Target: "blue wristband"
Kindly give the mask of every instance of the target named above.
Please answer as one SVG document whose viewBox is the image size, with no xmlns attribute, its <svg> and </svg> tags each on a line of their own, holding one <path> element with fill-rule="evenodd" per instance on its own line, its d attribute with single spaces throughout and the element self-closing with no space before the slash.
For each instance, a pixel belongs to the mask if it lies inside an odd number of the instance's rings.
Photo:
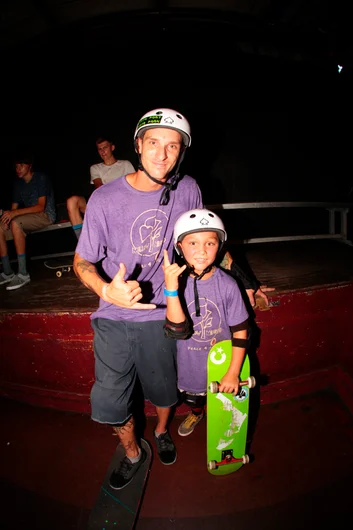
<svg viewBox="0 0 353 530">
<path fill-rule="evenodd" d="M 174 297 L 178 296 L 178 290 L 173 290 L 173 291 L 165 289 L 164 290 L 164 295 L 168 297 Z"/>
</svg>

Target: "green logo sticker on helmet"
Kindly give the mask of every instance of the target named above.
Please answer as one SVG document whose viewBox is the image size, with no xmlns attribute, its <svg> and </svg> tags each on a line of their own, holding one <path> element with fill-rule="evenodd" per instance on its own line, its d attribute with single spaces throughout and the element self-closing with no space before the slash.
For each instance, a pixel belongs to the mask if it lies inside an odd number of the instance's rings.
<svg viewBox="0 0 353 530">
<path fill-rule="evenodd" d="M 159 116 L 155 115 L 153 116 L 148 116 L 140 120 L 137 126 L 137 129 L 139 129 L 144 126 L 154 124 L 160 124 L 161 120 L 162 120 L 162 116 Z"/>
</svg>

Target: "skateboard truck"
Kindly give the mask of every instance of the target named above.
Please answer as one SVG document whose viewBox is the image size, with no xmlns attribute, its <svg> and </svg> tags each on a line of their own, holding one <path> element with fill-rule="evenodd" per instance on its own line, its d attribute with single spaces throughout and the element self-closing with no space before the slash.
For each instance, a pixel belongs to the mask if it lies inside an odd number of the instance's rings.
<svg viewBox="0 0 353 530">
<path fill-rule="evenodd" d="M 248 455 L 243 455 L 242 457 L 238 458 L 233 457 L 233 450 L 224 450 L 223 452 L 222 450 L 221 460 L 220 462 L 214 461 L 216 460 L 211 460 L 208 464 L 208 468 L 211 470 L 217 469 L 219 466 L 228 465 L 233 463 L 240 462 L 244 464 L 248 464 L 250 460 Z"/>
<path fill-rule="evenodd" d="M 255 387 L 256 383 L 256 381 L 254 377 L 252 376 L 248 376 L 250 377 L 246 380 L 240 382 L 239 385 L 240 386 L 247 386 L 250 388 L 251 388 Z M 216 381 L 211 381 L 209 385 L 209 391 L 212 393 L 218 393 L 219 389 L 219 383 Z"/>
<path fill-rule="evenodd" d="M 55 274 L 59 279 L 62 276 L 63 272 L 70 272 L 71 270 L 71 266 L 64 266 L 63 265 L 62 270 L 57 270 Z"/>
<path fill-rule="evenodd" d="M 44 262 L 45 267 L 52 270 L 55 270 L 55 273 L 58 278 L 62 277 L 63 273 L 68 272 L 70 272 L 73 267 L 73 265 L 72 260 L 62 260 L 64 261 L 56 260 L 50 260 Z"/>
</svg>

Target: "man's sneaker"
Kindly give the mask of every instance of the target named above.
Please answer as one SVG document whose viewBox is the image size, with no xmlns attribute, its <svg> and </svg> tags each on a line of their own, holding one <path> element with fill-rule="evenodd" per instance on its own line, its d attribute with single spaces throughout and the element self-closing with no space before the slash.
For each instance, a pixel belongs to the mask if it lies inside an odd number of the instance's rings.
<svg viewBox="0 0 353 530">
<path fill-rule="evenodd" d="M 13 290 L 18 289 L 30 282 L 30 278 L 29 274 L 25 275 L 19 273 L 15 275 L 14 275 L 13 279 L 10 281 L 9 285 L 7 285 L 6 289 L 9 290 Z"/>
<path fill-rule="evenodd" d="M 0 275 L 0 285 L 2 285 L 10 282 L 14 277 L 15 276 L 14 273 L 12 273 L 8 275 L 3 272 L 1 272 Z"/>
<path fill-rule="evenodd" d="M 125 487 L 131 481 L 138 470 L 145 461 L 147 456 L 146 451 L 141 447 L 141 456 L 138 462 L 133 463 L 125 456 L 121 462 L 119 468 L 114 470 L 110 477 L 109 482 L 110 487 L 116 490 L 119 490 Z"/>
<path fill-rule="evenodd" d="M 176 449 L 174 444 L 168 432 L 166 432 L 159 435 L 158 437 L 154 436 L 157 447 L 158 456 L 161 462 L 166 465 L 172 465 L 176 460 Z"/>
<path fill-rule="evenodd" d="M 197 415 L 190 413 L 180 425 L 178 429 L 178 434 L 181 436 L 187 436 L 191 434 L 196 426 L 202 419 L 204 417 L 204 413 Z"/>
</svg>

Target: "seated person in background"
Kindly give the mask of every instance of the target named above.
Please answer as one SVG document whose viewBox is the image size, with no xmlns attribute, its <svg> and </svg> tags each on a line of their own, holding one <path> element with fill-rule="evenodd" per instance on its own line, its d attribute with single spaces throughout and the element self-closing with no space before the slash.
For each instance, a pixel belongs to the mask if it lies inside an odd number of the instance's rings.
<svg viewBox="0 0 353 530">
<path fill-rule="evenodd" d="M 17 178 L 14 184 L 11 209 L 3 212 L 0 221 L 0 254 L 4 271 L 0 275 L 0 285 L 7 284 L 6 290 L 13 290 L 18 289 L 30 282 L 30 276 L 27 271 L 26 260 L 26 234 L 46 227 L 54 223 L 56 216 L 54 193 L 49 178 L 43 173 L 33 170 L 33 160 L 31 154 L 23 154 L 15 158 L 15 169 Z M 18 274 L 14 273 L 11 266 L 8 251 L 7 241 L 12 240 L 13 238 L 18 260 Z"/>
<path fill-rule="evenodd" d="M 90 172 L 91 178 L 90 182 L 94 185 L 95 189 L 119 177 L 135 172 L 134 166 L 127 160 L 117 160 L 114 154 L 115 146 L 113 142 L 105 137 L 99 137 L 96 141 L 97 150 L 103 162 L 90 166 Z M 83 219 L 83 214 L 85 213 L 87 201 L 84 196 L 73 195 L 67 199 L 67 209 L 70 221 L 73 227 L 77 240 L 81 233 Z"/>
</svg>

